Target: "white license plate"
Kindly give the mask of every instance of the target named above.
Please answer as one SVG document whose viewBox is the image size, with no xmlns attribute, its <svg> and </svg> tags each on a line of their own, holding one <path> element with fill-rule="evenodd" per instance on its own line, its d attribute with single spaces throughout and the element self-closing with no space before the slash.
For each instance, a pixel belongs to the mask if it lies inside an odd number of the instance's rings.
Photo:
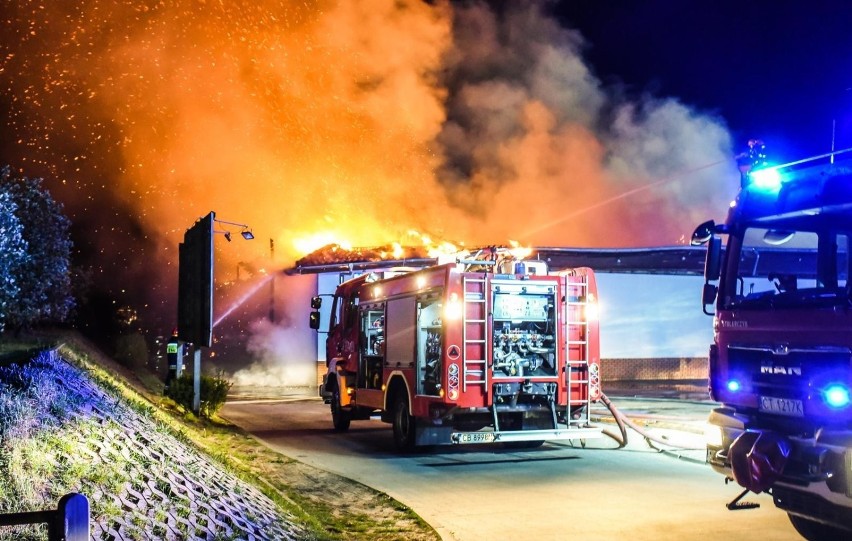
<svg viewBox="0 0 852 541">
<path fill-rule="evenodd" d="M 482 433 L 466 433 L 460 434 L 459 443 L 492 443 L 495 439 L 495 433 L 484 432 Z"/>
<path fill-rule="evenodd" d="M 759 396 L 759 409 L 766 412 L 792 416 L 804 417 L 802 400 L 771 397 L 765 396 Z"/>
</svg>

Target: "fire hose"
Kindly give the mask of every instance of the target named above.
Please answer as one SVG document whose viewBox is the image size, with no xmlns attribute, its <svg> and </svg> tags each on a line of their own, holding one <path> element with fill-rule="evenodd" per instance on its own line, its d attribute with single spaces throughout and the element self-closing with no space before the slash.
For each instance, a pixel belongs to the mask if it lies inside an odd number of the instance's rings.
<svg viewBox="0 0 852 541">
<path fill-rule="evenodd" d="M 672 449 L 666 449 L 660 448 L 654 445 L 654 443 L 676 449 L 685 450 L 703 450 L 703 448 L 697 448 L 693 446 L 689 446 L 679 445 L 650 434 L 620 411 L 605 394 L 601 394 L 601 400 L 610 412 L 619 430 L 618 434 L 605 428 L 602 433 L 614 440 L 618 445 L 618 449 L 625 447 L 628 441 L 628 427 L 643 437 L 648 445 L 653 449 L 662 453 L 673 453 Z M 677 458 L 686 458 L 678 454 Z"/>
</svg>

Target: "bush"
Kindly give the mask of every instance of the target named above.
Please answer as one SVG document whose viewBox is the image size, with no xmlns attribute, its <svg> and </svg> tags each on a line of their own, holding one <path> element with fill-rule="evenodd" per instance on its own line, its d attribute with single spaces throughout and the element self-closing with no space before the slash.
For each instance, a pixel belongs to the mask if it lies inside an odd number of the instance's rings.
<svg viewBox="0 0 852 541">
<path fill-rule="evenodd" d="M 202 417 L 209 418 L 213 415 L 224 405 L 229 391 L 233 384 L 224 377 L 224 373 L 220 371 L 214 376 L 202 375 L 200 383 L 200 409 L 199 413 Z M 181 377 L 172 381 L 165 394 L 188 411 L 192 411 L 194 394 L 193 383 L 193 377 L 189 372 L 184 372 Z"/>
<path fill-rule="evenodd" d="M 122 334 L 116 339 L 115 350 L 115 358 L 123 365 L 134 370 L 139 371 L 146 368 L 149 354 L 146 342 L 142 334 L 138 333 Z"/>
</svg>

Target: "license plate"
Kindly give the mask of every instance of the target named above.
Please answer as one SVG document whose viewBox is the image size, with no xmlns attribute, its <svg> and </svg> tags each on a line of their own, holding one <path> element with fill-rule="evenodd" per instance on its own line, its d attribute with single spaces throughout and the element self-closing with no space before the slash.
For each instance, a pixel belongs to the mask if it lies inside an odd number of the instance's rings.
<svg viewBox="0 0 852 541">
<path fill-rule="evenodd" d="M 484 432 L 482 433 L 464 433 L 460 434 L 459 443 L 491 443 L 494 441 L 495 437 L 494 433 Z"/>
<path fill-rule="evenodd" d="M 766 412 L 799 417 L 804 417 L 803 408 L 803 403 L 801 400 L 761 396 L 760 398 L 759 409 Z"/>
</svg>

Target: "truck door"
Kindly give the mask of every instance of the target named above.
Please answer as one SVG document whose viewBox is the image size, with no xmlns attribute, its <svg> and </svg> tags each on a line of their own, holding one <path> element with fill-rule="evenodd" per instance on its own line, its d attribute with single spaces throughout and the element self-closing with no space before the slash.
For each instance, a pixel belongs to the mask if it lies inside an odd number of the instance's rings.
<svg viewBox="0 0 852 541">
<path fill-rule="evenodd" d="M 354 371 L 357 364 L 356 345 L 358 321 L 358 295 L 346 296 L 336 295 L 334 299 L 328 337 L 326 342 L 327 358 L 327 365 L 333 357 L 338 359 L 338 365 L 343 364 L 347 370 Z"/>
<path fill-rule="evenodd" d="M 443 340 L 441 290 L 417 297 L 417 363 L 416 368 L 417 394 L 425 395 L 438 396 L 441 389 L 443 366 L 442 346 Z"/>
<path fill-rule="evenodd" d="M 376 304 L 362 305 L 360 311 L 360 335 L 359 339 L 360 361 L 358 375 L 358 388 L 380 389 L 383 382 L 383 368 L 385 349 L 385 336 L 384 332 L 385 314 L 384 302 Z"/>
</svg>

